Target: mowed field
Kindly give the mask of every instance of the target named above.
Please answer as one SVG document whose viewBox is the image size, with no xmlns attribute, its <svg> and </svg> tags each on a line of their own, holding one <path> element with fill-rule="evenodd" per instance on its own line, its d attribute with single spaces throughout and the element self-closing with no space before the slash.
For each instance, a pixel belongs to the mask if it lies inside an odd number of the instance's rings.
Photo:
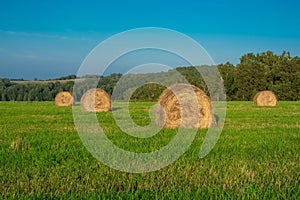
<svg viewBox="0 0 300 200">
<path fill-rule="evenodd" d="M 279 102 L 278 107 L 254 107 L 251 102 L 227 102 L 227 116 L 223 131 L 217 143 L 213 149 L 204 159 L 197 157 L 207 130 L 199 130 L 193 143 L 183 156 L 169 166 L 155 172 L 136 174 L 122 172 L 112 169 L 98 161 L 87 151 L 75 129 L 71 107 L 56 107 L 53 102 L 0 102 L 0 199 L 48 199 L 52 198 L 71 199 L 165 199 L 281 199 L 300 199 L 300 102 Z M 157 150 L 169 143 L 177 131 L 164 129 L 152 138 L 143 139 L 135 138 L 121 132 L 115 123 L 111 113 L 97 113 L 99 121 L 109 139 L 123 149 L 138 152 L 148 152 Z M 130 105 L 132 117 L 138 125 L 146 125 L 149 121 L 147 109 L 155 103 L 152 102 L 137 102 Z"/>
</svg>

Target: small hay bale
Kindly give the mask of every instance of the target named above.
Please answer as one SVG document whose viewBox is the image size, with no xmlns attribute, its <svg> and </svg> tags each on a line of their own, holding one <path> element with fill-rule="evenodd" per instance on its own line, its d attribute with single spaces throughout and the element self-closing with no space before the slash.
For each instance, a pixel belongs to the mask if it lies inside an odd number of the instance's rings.
<svg viewBox="0 0 300 200">
<path fill-rule="evenodd" d="M 216 122 L 213 114 L 212 105 L 210 99 L 203 91 L 196 87 L 188 84 L 176 84 L 169 87 L 163 91 L 158 100 L 158 104 L 156 112 L 156 120 L 157 124 L 161 127 L 173 129 L 180 127 L 185 128 L 209 128 L 216 124 Z"/>
<path fill-rule="evenodd" d="M 86 92 L 82 97 L 80 102 L 82 111 L 89 112 L 106 112 L 111 111 L 111 101 L 110 97 L 104 90 L 97 88 L 98 89 L 94 88 L 96 89 L 91 89 Z"/>
<path fill-rule="evenodd" d="M 72 106 L 74 103 L 74 99 L 72 95 L 70 94 L 72 93 L 66 92 L 60 92 L 56 95 L 55 100 L 55 105 L 58 106 Z"/>
<path fill-rule="evenodd" d="M 255 106 L 276 106 L 278 103 L 276 95 L 271 91 L 260 91 L 262 92 L 258 92 L 254 97 L 253 101 Z"/>
</svg>

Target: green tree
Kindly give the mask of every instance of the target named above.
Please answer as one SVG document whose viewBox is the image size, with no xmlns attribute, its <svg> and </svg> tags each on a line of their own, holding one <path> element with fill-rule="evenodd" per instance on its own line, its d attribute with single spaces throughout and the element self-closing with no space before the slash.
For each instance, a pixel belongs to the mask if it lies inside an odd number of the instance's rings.
<svg viewBox="0 0 300 200">
<path fill-rule="evenodd" d="M 237 100 L 236 94 L 237 90 L 238 89 L 235 81 L 236 73 L 236 69 L 232 63 L 228 62 L 227 63 L 218 65 L 218 68 L 223 79 L 223 83 L 226 91 L 227 100 Z"/>
<path fill-rule="evenodd" d="M 253 96 L 259 91 L 266 90 L 267 88 L 267 79 L 268 75 L 269 67 L 264 61 L 266 59 L 266 55 L 261 55 L 257 54 L 256 57 L 253 53 L 249 53 L 241 57 L 240 62 L 237 66 L 236 69 L 236 73 L 235 78 L 237 86 L 238 89 L 237 94 L 238 99 L 247 101 L 248 100 L 252 100 Z"/>
</svg>

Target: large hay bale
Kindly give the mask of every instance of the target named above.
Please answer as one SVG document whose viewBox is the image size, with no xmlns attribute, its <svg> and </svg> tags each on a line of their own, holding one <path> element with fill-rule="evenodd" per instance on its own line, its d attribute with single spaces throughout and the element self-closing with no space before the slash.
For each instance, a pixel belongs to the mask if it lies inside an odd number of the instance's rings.
<svg viewBox="0 0 300 200">
<path fill-rule="evenodd" d="M 255 106 L 276 106 L 278 103 L 276 95 L 271 91 L 260 91 L 262 92 L 258 92 L 254 97 L 253 101 Z"/>
<path fill-rule="evenodd" d="M 56 95 L 55 100 L 56 107 L 57 106 L 72 106 L 74 103 L 74 99 L 72 95 L 70 94 L 72 93 L 66 92 L 60 92 Z"/>
<path fill-rule="evenodd" d="M 158 100 L 158 104 L 156 112 L 156 120 L 159 126 L 172 129 L 180 127 L 185 128 L 209 128 L 216 124 L 216 122 L 213 114 L 212 105 L 210 99 L 203 91 L 196 87 L 188 84 L 176 84 L 167 88 L 160 96 Z"/>
<path fill-rule="evenodd" d="M 83 111 L 92 112 L 106 112 L 111 111 L 111 101 L 110 97 L 104 90 L 97 88 L 98 89 L 94 88 L 96 89 L 91 89 L 86 92 L 82 97 L 80 103 L 81 103 L 81 107 Z"/>
</svg>

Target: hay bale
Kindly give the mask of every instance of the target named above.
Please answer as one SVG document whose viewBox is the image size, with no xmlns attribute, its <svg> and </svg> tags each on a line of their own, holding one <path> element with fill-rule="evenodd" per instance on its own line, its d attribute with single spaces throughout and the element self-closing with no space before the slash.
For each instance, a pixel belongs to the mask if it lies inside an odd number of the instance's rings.
<svg viewBox="0 0 300 200">
<path fill-rule="evenodd" d="M 188 84 L 176 84 L 169 87 L 163 91 L 158 100 L 158 104 L 156 112 L 156 121 L 159 126 L 172 129 L 180 127 L 187 128 L 209 128 L 216 124 L 216 122 L 213 114 L 212 105 L 210 99 L 203 91 L 196 87 Z"/>
<path fill-rule="evenodd" d="M 276 95 L 271 91 L 260 91 L 262 92 L 258 92 L 254 97 L 253 101 L 255 106 L 275 106 L 279 103 L 278 102 Z"/>
<path fill-rule="evenodd" d="M 72 93 L 66 92 L 60 92 L 56 95 L 55 100 L 56 107 L 57 106 L 72 106 L 74 103 L 74 99 L 72 95 L 70 94 Z"/>
<path fill-rule="evenodd" d="M 91 112 L 106 112 L 111 111 L 111 101 L 110 97 L 104 90 L 97 88 L 98 89 L 94 88 L 96 89 L 91 89 L 86 92 L 82 97 L 80 102 L 81 104 L 82 111 Z"/>
</svg>

